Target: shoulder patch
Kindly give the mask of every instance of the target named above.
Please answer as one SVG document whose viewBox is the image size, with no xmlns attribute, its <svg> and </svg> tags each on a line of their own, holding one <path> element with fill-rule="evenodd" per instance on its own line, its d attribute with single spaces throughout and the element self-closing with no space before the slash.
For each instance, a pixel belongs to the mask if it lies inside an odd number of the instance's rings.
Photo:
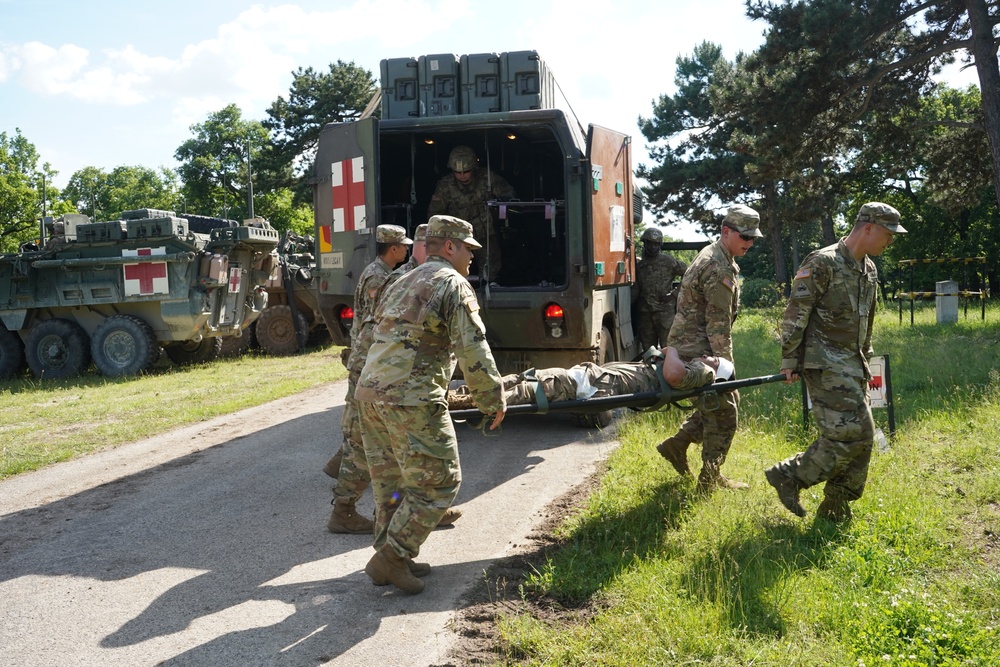
<svg viewBox="0 0 1000 667">
<path fill-rule="evenodd" d="M 811 268 L 805 268 L 799 270 L 794 277 L 795 280 L 803 279 L 807 278 L 811 276 Z"/>
<path fill-rule="evenodd" d="M 376 288 L 377 289 L 373 289 L 369 290 L 369 297 L 370 299 L 374 299 L 374 298 L 377 293 L 378 289 Z"/>
<path fill-rule="evenodd" d="M 477 299 L 474 293 L 470 291 L 469 293 L 463 295 L 462 304 L 470 313 L 474 313 L 478 311 L 480 307 Z"/>
<path fill-rule="evenodd" d="M 722 280 L 723 285 L 725 285 L 730 291 L 734 291 L 735 287 L 732 279 L 728 277 L 724 277 Z"/>
</svg>

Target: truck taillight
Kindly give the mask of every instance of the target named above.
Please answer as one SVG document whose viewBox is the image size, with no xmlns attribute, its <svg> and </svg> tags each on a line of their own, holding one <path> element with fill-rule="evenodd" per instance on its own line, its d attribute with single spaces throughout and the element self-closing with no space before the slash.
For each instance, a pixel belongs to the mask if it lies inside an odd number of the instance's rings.
<svg viewBox="0 0 1000 667">
<path fill-rule="evenodd" d="M 338 317 L 340 324 L 346 329 L 350 329 L 352 326 L 354 318 L 354 309 L 348 306 L 343 306 L 340 311 Z"/>
<path fill-rule="evenodd" d="M 563 329 L 565 325 L 565 315 L 564 310 L 559 304 L 551 303 L 544 308 L 544 321 L 549 330 L 552 337 L 557 338 L 563 336 Z"/>
</svg>

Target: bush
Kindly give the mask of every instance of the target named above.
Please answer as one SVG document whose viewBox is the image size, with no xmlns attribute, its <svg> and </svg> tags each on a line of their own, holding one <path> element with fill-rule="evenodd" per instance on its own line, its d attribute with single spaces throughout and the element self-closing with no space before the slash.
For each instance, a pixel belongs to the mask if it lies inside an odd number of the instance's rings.
<svg viewBox="0 0 1000 667">
<path fill-rule="evenodd" d="M 771 280 L 762 278 L 748 278 L 743 281 L 741 288 L 741 307 L 770 307 L 783 303 L 785 298 L 782 287 Z"/>
</svg>

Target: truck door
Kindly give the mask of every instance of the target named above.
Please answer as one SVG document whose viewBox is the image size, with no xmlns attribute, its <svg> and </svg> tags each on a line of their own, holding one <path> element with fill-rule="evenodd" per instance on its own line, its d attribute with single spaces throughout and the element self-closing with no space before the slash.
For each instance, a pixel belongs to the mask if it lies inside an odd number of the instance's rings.
<svg viewBox="0 0 1000 667">
<path fill-rule="evenodd" d="M 357 121 L 326 125 L 321 133 L 314 167 L 314 206 L 318 281 L 318 305 L 335 344 L 349 344 L 349 329 L 352 323 L 353 293 L 360 273 L 375 257 L 374 231 L 378 224 L 379 201 L 378 166 L 378 121 L 372 117 Z"/>
<path fill-rule="evenodd" d="M 591 274 L 595 287 L 609 287 L 619 285 L 631 284 L 634 274 L 634 255 L 632 251 L 633 221 L 633 193 L 630 142 L 629 136 L 598 126 L 590 125 L 587 140 L 587 154 L 591 169 L 591 216 L 594 262 Z"/>
</svg>

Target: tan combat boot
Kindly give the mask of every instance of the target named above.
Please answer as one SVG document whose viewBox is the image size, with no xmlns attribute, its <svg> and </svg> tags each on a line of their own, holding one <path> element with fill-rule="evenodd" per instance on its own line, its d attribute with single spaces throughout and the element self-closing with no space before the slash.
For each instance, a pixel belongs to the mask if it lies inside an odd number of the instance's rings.
<svg viewBox="0 0 1000 667">
<path fill-rule="evenodd" d="M 431 566 L 427 563 L 418 563 L 407 557 L 405 560 L 410 573 L 417 577 L 423 577 L 428 575 L 431 571 Z M 377 586 L 382 586 L 387 585 L 391 582 L 386 579 L 379 582 L 372 581 Z"/>
<path fill-rule="evenodd" d="M 327 524 L 328 530 L 333 533 L 360 534 L 373 534 L 374 522 L 356 513 L 355 502 L 342 498 L 337 498 L 334 503 L 334 507 Z"/>
<path fill-rule="evenodd" d="M 780 501 L 784 507 L 794 514 L 800 517 L 804 517 L 806 512 L 799 502 L 800 485 L 797 481 L 787 476 L 775 466 L 773 466 L 765 470 L 765 476 L 768 482 L 777 492 Z"/>
<path fill-rule="evenodd" d="M 656 446 L 658 453 L 669 462 L 678 474 L 682 476 L 691 476 L 691 471 L 687 459 L 687 448 L 691 441 L 679 434 L 664 440 Z"/>
<path fill-rule="evenodd" d="M 452 507 L 450 507 L 445 513 L 439 521 L 436 527 L 445 527 L 450 526 L 456 522 L 462 515 L 462 510 Z"/>
<path fill-rule="evenodd" d="M 722 475 L 717 464 L 712 462 L 705 462 L 699 475 L 697 487 L 700 492 L 708 493 L 716 489 L 745 490 L 749 489 L 749 485 L 746 483 L 730 479 Z"/>
<path fill-rule="evenodd" d="M 834 523 L 840 523 L 852 520 L 852 512 L 847 500 L 842 498 L 826 495 L 816 511 L 817 517 L 823 518 Z"/>
<path fill-rule="evenodd" d="M 334 479 L 338 479 L 343 455 L 343 451 L 341 448 L 334 456 L 330 458 L 323 468 L 323 472 L 330 477 Z"/>
<path fill-rule="evenodd" d="M 365 568 L 366 573 L 375 585 L 384 585 L 391 583 L 404 592 L 411 594 L 421 593 L 424 588 L 424 583 L 414 575 L 407 562 L 409 560 L 397 554 L 391 546 L 385 545 L 370 559 Z"/>
</svg>

